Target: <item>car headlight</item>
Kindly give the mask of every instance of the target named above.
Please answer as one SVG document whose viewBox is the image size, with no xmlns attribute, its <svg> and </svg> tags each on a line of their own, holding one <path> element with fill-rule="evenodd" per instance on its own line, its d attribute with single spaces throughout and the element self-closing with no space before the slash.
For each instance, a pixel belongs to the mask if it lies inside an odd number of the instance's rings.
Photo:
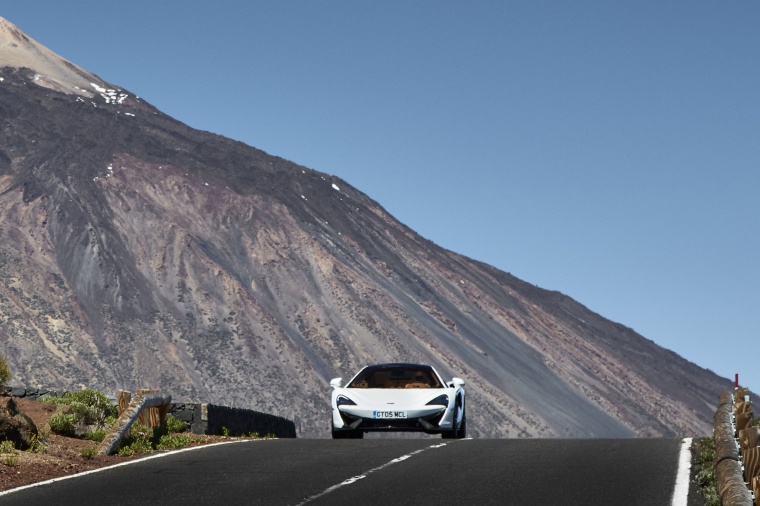
<svg viewBox="0 0 760 506">
<path fill-rule="evenodd" d="M 343 395 L 339 395 L 336 400 L 336 406 L 339 407 L 342 405 L 355 405 L 357 404 L 347 397 Z"/>
<path fill-rule="evenodd" d="M 426 404 L 427 405 L 437 405 L 448 406 L 449 404 L 449 400 L 448 395 L 444 394 L 435 398 Z"/>
</svg>

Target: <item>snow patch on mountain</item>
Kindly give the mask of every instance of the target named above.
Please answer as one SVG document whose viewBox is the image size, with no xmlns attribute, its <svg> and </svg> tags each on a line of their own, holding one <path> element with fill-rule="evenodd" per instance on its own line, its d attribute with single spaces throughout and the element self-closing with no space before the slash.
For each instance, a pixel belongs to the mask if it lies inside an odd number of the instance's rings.
<svg viewBox="0 0 760 506">
<path fill-rule="evenodd" d="M 89 83 L 104 99 L 107 104 L 122 104 L 129 95 L 125 93 L 121 93 L 120 94 L 121 90 L 111 89 L 107 89 L 94 83 Z"/>
</svg>

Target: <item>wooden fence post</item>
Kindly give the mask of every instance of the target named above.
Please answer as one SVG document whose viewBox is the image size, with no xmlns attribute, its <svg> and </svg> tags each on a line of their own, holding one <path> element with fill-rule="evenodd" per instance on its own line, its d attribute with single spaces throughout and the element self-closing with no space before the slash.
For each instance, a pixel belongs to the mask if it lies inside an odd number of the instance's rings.
<svg viewBox="0 0 760 506">
<path fill-rule="evenodd" d="M 141 412 L 138 418 L 138 423 L 149 428 L 155 427 L 152 424 L 153 418 L 154 420 L 153 411 L 157 408 L 150 408 Z M 142 388 L 137 391 L 137 396 L 146 396 L 150 394 L 156 393 L 156 389 L 148 389 Z"/>
<path fill-rule="evenodd" d="M 760 447 L 754 447 L 752 448 L 744 449 L 742 457 L 742 461 L 744 469 L 744 474 L 745 482 L 751 485 L 755 477 L 760 476 Z"/>
<path fill-rule="evenodd" d="M 131 397 L 131 392 L 120 390 L 117 393 L 118 413 L 120 417 L 130 404 L 132 396 Z"/>
</svg>

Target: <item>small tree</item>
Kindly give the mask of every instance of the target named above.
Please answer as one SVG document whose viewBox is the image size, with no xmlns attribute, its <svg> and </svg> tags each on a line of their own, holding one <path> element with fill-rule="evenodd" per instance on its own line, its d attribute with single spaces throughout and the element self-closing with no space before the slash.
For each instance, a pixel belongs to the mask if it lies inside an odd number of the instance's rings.
<svg viewBox="0 0 760 506">
<path fill-rule="evenodd" d="M 11 375 L 11 371 L 5 356 L 0 353 L 0 387 L 5 386 L 10 379 Z"/>
</svg>

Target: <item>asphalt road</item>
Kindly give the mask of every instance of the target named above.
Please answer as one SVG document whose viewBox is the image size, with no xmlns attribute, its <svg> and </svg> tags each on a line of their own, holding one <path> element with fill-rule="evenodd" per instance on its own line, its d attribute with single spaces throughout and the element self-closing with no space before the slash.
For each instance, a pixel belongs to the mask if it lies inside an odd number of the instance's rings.
<svg viewBox="0 0 760 506">
<path fill-rule="evenodd" d="M 71 505 L 252 505 L 427 505 L 670 505 L 675 484 L 681 441 L 673 439 L 577 440 L 534 439 L 526 440 L 418 440 L 263 440 L 221 445 L 173 454 L 0 496 L 0 506 Z M 692 498 L 688 505 L 700 504 Z"/>
</svg>

